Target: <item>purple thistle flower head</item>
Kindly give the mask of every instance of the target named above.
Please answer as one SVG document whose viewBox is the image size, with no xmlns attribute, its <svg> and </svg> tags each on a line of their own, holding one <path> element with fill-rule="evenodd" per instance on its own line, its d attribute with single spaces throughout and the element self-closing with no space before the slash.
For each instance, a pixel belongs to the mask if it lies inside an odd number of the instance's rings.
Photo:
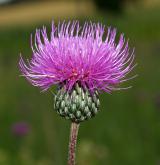
<svg viewBox="0 0 160 165">
<path fill-rule="evenodd" d="M 16 136 L 20 136 L 20 137 L 24 136 L 28 134 L 30 130 L 30 128 L 28 124 L 29 123 L 23 122 L 16 122 L 18 123 L 14 123 L 11 127 L 11 130 L 14 135 Z"/>
<path fill-rule="evenodd" d="M 127 40 L 126 42 L 122 33 L 117 44 L 115 40 L 116 36 L 116 29 L 106 28 L 101 24 L 97 23 L 85 23 L 82 27 L 77 20 L 72 22 L 67 22 L 59 23 L 57 27 L 53 22 L 50 37 L 47 36 L 47 32 L 45 27 L 36 31 L 35 38 L 35 46 L 31 42 L 33 52 L 31 60 L 26 64 L 21 56 L 19 63 L 22 74 L 32 85 L 37 86 L 44 90 L 46 90 L 53 85 L 58 84 L 56 85 L 63 84 L 67 90 L 71 90 L 77 82 L 81 87 L 86 88 L 92 91 L 98 90 L 99 91 L 112 92 L 110 91 L 121 89 L 117 87 L 120 83 L 127 80 L 126 76 L 134 67 L 133 63 L 134 59 L 134 51 L 130 52 Z"/>
</svg>

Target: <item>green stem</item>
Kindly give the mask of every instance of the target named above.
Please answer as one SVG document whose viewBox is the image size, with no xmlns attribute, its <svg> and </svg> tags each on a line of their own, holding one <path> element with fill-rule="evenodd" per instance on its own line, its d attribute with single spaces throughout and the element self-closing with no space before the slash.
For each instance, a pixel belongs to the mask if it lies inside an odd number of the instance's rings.
<svg viewBox="0 0 160 165">
<path fill-rule="evenodd" d="M 79 128 L 79 124 L 77 123 L 72 122 L 71 124 L 70 133 L 69 147 L 68 156 L 68 165 L 75 165 L 76 150 L 77 137 Z"/>
</svg>

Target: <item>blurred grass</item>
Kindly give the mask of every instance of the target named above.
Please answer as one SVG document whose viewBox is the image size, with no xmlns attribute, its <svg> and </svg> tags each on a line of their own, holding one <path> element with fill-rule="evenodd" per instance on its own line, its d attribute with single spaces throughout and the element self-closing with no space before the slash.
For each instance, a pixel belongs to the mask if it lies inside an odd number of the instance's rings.
<svg viewBox="0 0 160 165">
<path fill-rule="evenodd" d="M 90 20 L 103 22 L 107 25 L 117 27 L 118 32 L 124 32 L 126 37 L 130 39 L 130 46 L 136 48 L 136 59 L 138 66 L 134 72 L 140 75 L 135 79 L 125 83 L 126 86 L 132 84 L 133 88 L 126 91 L 116 92 L 112 95 L 106 94 L 101 94 L 101 111 L 96 118 L 85 123 L 81 124 L 79 136 L 78 147 L 79 148 L 77 157 L 79 165 L 95 165 L 99 164 L 104 165 L 158 165 L 160 162 L 160 110 L 160 93 L 159 89 L 160 79 L 160 69 L 159 65 L 160 57 L 160 20 L 159 22 L 160 13 L 160 9 L 144 10 L 139 9 L 136 11 L 128 12 L 120 16 L 115 16 L 107 14 L 100 14 L 94 17 L 86 18 Z M 30 45 L 30 33 L 35 33 L 35 26 L 29 26 L 31 27 L 3 29 L 0 30 L 0 76 L 1 74 L 0 96 L 0 165 L 49 165 L 53 164 L 58 165 L 66 164 L 68 142 L 69 130 L 69 122 L 63 120 L 54 112 L 53 105 L 53 98 L 51 92 L 44 93 L 40 93 L 38 89 L 30 85 L 23 77 L 19 77 L 18 63 L 20 51 L 24 56 L 29 58 L 31 54 Z M 19 138 L 14 136 L 11 131 L 12 124 L 18 121 L 25 121 L 30 125 L 31 129 L 29 133 L 26 137 Z M 83 23 L 84 18 L 80 18 Z"/>
</svg>

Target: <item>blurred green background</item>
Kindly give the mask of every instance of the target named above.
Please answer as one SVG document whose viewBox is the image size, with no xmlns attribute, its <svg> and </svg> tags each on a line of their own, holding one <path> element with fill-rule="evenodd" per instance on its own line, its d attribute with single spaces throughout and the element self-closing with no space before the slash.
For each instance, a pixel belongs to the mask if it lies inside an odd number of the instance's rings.
<svg viewBox="0 0 160 165">
<path fill-rule="evenodd" d="M 30 85 L 20 74 L 18 64 L 20 53 L 26 58 L 31 58 L 30 37 L 30 33 L 34 34 L 36 28 L 41 28 L 44 24 L 50 30 L 51 21 L 54 19 L 56 23 L 60 20 L 67 19 L 79 19 L 82 23 L 87 20 L 91 20 L 95 22 L 101 22 L 108 26 L 116 27 L 119 33 L 123 32 L 126 38 L 130 40 L 129 44 L 131 48 L 135 47 L 136 61 L 139 64 L 131 75 L 138 74 L 138 77 L 124 84 L 123 86 L 131 85 L 134 87 L 128 90 L 114 92 L 112 95 L 104 93 L 100 95 L 101 103 L 101 111 L 95 118 L 87 122 L 81 124 L 78 139 L 77 164 L 80 165 L 160 165 L 160 90 L 159 86 L 160 82 L 160 0 L 125 0 L 121 1 L 115 0 L 109 1 L 78 1 L 74 0 L 48 1 L 17 1 L 5 3 L 5 0 L 0 2 L 0 102 L 0 165 L 64 165 L 67 161 L 67 154 L 70 122 L 59 117 L 53 109 L 53 96 L 51 92 L 41 93 L 39 89 Z M 18 126 L 22 127 L 23 133 L 15 130 Z"/>
</svg>

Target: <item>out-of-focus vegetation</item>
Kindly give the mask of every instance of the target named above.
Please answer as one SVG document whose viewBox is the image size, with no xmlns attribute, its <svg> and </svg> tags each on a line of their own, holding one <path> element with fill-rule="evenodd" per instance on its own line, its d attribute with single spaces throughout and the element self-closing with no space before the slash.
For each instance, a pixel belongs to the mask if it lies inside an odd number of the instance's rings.
<svg viewBox="0 0 160 165">
<path fill-rule="evenodd" d="M 109 9 L 114 11 L 118 11 L 117 12 L 121 10 L 124 2 L 123 0 L 119 1 L 121 0 L 111 0 L 113 1 L 105 0 L 107 1 L 103 0 L 94 0 L 97 5 L 100 9 L 105 10 Z"/>
<path fill-rule="evenodd" d="M 79 165 L 156 165 L 160 164 L 160 92 L 159 88 L 160 80 L 160 68 L 159 64 L 160 58 L 160 20 L 159 22 L 160 13 L 160 9 L 145 10 L 136 8 L 137 10 L 123 14 L 119 17 L 108 14 L 101 14 L 88 18 L 80 18 L 82 23 L 85 19 L 102 22 L 107 25 L 117 27 L 119 33 L 124 31 L 126 38 L 130 39 L 130 47 L 135 47 L 136 59 L 138 65 L 133 74 L 139 74 L 137 78 L 124 84 L 124 86 L 131 85 L 134 87 L 126 91 L 115 92 L 111 95 L 107 94 L 100 95 L 101 103 L 101 112 L 93 119 L 87 122 L 81 124 L 79 135 L 77 160 Z M 20 51 L 26 59 L 31 57 L 30 40 L 30 33 L 35 33 L 35 27 L 31 26 L 24 28 L 0 29 L 0 90 L 0 165 L 61 165 L 66 164 L 69 130 L 70 123 L 60 118 L 53 109 L 53 97 L 51 92 L 44 93 L 40 93 L 39 89 L 31 86 L 24 78 L 19 76 L 18 62 Z M 29 126 L 26 134 L 20 135 L 13 131 L 13 126 L 17 123 L 25 123 Z M 42 25 L 37 25 L 36 27 L 42 27 Z M 51 26 L 47 23 L 48 27 Z"/>
</svg>

